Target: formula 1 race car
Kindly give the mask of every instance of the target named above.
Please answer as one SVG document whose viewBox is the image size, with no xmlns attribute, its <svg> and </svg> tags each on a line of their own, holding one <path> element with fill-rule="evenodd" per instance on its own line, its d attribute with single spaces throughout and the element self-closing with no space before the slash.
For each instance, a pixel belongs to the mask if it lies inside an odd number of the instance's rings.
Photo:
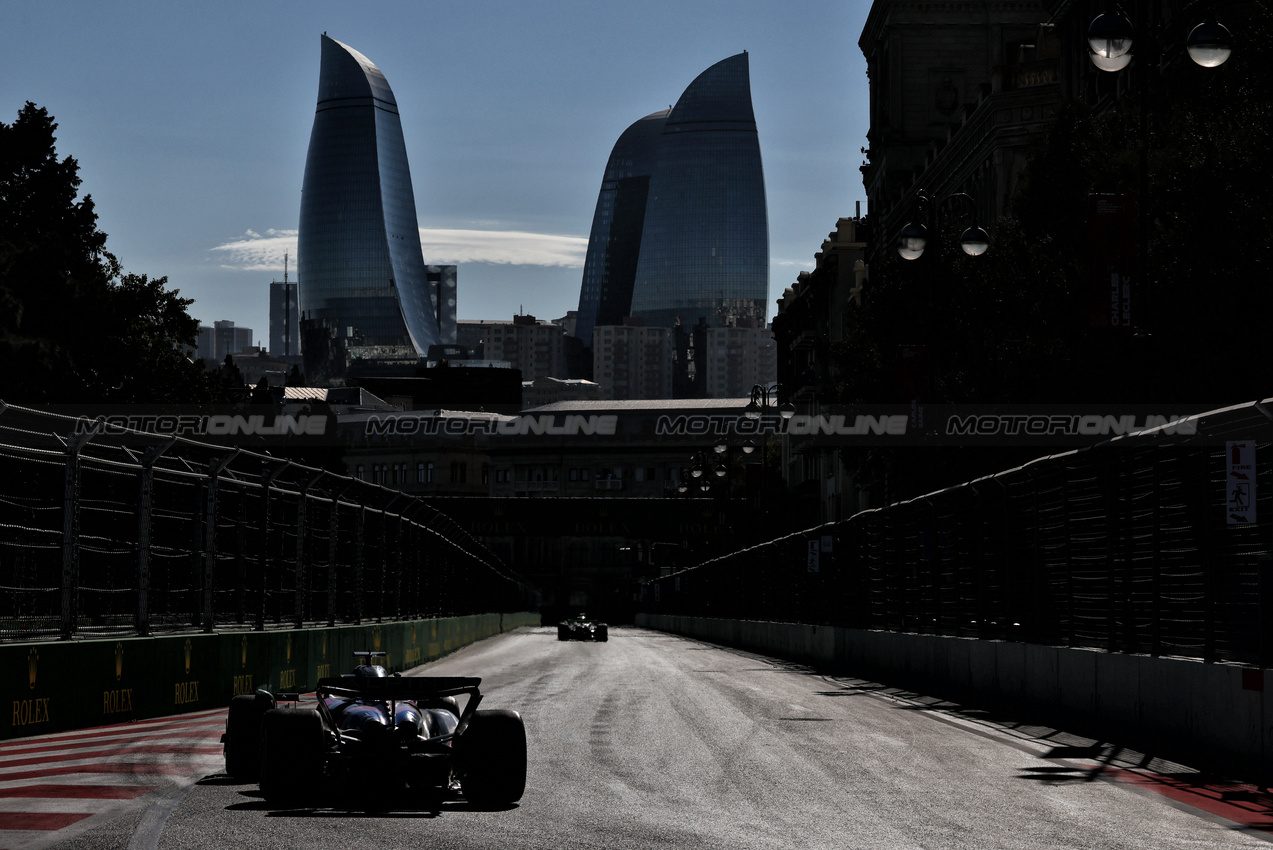
<svg viewBox="0 0 1273 850">
<path fill-rule="evenodd" d="M 298 694 L 273 694 L 265 690 L 232 698 L 223 739 L 227 774 L 240 779 L 258 779 L 263 796 L 271 803 L 294 804 L 318 798 L 324 790 L 348 793 L 362 788 L 379 797 L 406 790 L 437 794 L 458 793 L 477 807 L 499 807 L 517 802 L 525 791 L 527 759 L 525 728 L 518 712 L 507 710 L 478 710 L 480 678 L 390 676 L 374 660 L 384 652 L 354 653 L 365 662 L 344 677 L 319 679 L 313 702 L 301 702 Z M 456 697 L 468 695 L 462 711 Z M 295 703 L 279 708 L 279 701 Z"/>
<path fill-rule="evenodd" d="M 558 640 L 588 640 L 604 642 L 608 641 L 608 627 L 606 623 L 590 619 L 585 614 L 581 614 L 576 617 L 562 621 L 558 626 Z"/>
</svg>

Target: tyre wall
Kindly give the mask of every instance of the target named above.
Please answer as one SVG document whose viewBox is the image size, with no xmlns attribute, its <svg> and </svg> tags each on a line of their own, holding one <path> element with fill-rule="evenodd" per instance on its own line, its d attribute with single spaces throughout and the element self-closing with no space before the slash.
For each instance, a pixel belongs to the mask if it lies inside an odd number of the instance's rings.
<svg viewBox="0 0 1273 850">
<path fill-rule="evenodd" d="M 802 662 L 961 703 L 1013 713 L 1014 718 L 1038 722 L 1196 766 L 1235 771 L 1257 778 L 1273 775 L 1273 700 L 1265 700 L 1265 681 L 1271 671 L 1239 665 L 1009 642 L 786 623 L 638 614 L 637 625 Z"/>
<path fill-rule="evenodd" d="M 233 695 L 251 693 L 262 687 L 275 691 L 310 691 L 320 677 L 337 676 L 353 667 L 355 651 L 380 650 L 389 653 L 384 665 L 391 671 L 407 670 L 475 642 L 522 626 L 539 625 L 541 616 L 535 611 L 335 627 L 257 632 L 234 632 L 104 640 L 0 645 L 0 740 L 202 710 L 227 706 Z"/>
</svg>

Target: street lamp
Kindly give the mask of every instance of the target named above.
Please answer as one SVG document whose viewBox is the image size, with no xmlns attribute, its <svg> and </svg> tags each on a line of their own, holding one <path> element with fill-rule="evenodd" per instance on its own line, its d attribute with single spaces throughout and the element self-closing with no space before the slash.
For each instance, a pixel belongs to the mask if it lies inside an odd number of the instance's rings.
<svg viewBox="0 0 1273 850">
<path fill-rule="evenodd" d="M 1096 68 L 1108 72 L 1117 72 L 1128 66 L 1132 58 L 1133 43 L 1147 37 L 1143 28 L 1139 33 L 1120 8 L 1116 6 L 1094 18 L 1088 28 L 1089 57 Z M 1231 56 L 1232 38 L 1227 28 L 1217 22 L 1214 13 L 1210 12 L 1204 21 L 1192 28 L 1186 40 L 1186 48 L 1191 60 L 1201 67 L 1212 68 L 1222 65 Z"/>
<path fill-rule="evenodd" d="M 1186 45 L 1189 56 L 1199 66 L 1209 68 L 1217 67 L 1227 61 L 1231 53 L 1232 41 L 1229 31 L 1216 21 L 1214 13 L 1211 13 L 1205 21 L 1192 29 L 1187 39 Z"/>
<path fill-rule="evenodd" d="M 1130 62 L 1134 31 L 1132 24 L 1120 10 L 1104 12 L 1095 18 L 1089 26 L 1087 38 L 1090 48 L 1090 59 L 1097 68 L 1104 71 L 1115 72 L 1127 66 Z"/>
<path fill-rule="evenodd" d="M 956 193 L 949 195 L 934 203 L 926 191 L 921 189 L 916 194 L 912 221 L 903 227 L 898 236 L 897 248 L 900 256 L 907 261 L 918 260 L 923 254 L 929 242 L 929 228 L 927 222 L 936 215 L 937 204 L 953 199 L 967 203 L 971 209 L 971 225 L 962 232 L 960 239 L 960 246 L 964 253 L 970 256 L 980 256 L 988 250 L 990 238 L 987 232 L 976 223 L 976 203 L 967 193 Z"/>
<path fill-rule="evenodd" d="M 750 403 L 743 410 L 745 417 L 752 420 L 757 420 L 775 406 L 782 419 L 787 420 L 791 419 L 795 413 L 795 407 L 789 401 L 778 404 L 778 398 L 783 391 L 779 384 L 767 385 L 757 385 L 752 386 Z"/>
<path fill-rule="evenodd" d="M 1134 43 L 1141 58 L 1143 73 L 1137 73 L 1135 94 L 1139 118 L 1137 210 L 1137 255 L 1135 279 L 1142 287 L 1148 285 L 1150 212 L 1149 149 L 1149 102 L 1156 72 L 1162 71 L 1159 32 L 1185 20 L 1182 13 L 1162 22 L 1160 3 L 1138 0 L 1135 4 L 1135 24 L 1112 2 L 1107 11 L 1093 19 L 1088 30 L 1089 56 L 1096 68 L 1108 72 L 1118 72 L 1131 63 Z M 1209 11 L 1205 20 L 1191 29 L 1186 40 L 1186 49 L 1192 61 L 1201 67 L 1214 68 L 1226 63 L 1232 52 L 1232 39 L 1227 28 L 1217 22 L 1214 13 Z M 1136 336 L 1147 335 L 1138 330 Z"/>
<path fill-rule="evenodd" d="M 693 453 L 690 458 L 690 468 L 681 467 L 680 476 L 675 489 L 678 494 L 687 495 L 691 497 L 710 492 L 712 487 L 710 478 L 704 478 L 710 468 L 713 474 L 718 477 L 723 477 L 726 472 L 723 463 L 711 468 L 706 456 L 703 452 L 699 451 Z"/>
</svg>

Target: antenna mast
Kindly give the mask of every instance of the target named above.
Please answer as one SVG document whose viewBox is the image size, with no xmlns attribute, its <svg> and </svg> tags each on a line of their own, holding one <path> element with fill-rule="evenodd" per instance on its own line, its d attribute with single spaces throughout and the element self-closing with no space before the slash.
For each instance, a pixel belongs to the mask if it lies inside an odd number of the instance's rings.
<svg viewBox="0 0 1273 850">
<path fill-rule="evenodd" d="M 288 283 L 288 263 L 289 255 L 285 251 L 285 267 L 283 296 L 284 304 L 284 331 L 283 335 L 285 356 L 291 356 L 291 295 Z"/>
</svg>

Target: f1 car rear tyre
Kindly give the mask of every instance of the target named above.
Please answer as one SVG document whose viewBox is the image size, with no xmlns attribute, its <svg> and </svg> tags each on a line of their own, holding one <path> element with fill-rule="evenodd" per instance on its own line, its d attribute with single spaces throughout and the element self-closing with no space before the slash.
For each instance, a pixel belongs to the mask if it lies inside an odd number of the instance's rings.
<svg viewBox="0 0 1273 850">
<path fill-rule="evenodd" d="M 569 640 L 570 636 L 568 627 L 559 625 L 557 633 L 557 640 L 562 641 Z"/>
<path fill-rule="evenodd" d="M 608 642 L 608 628 L 603 626 L 598 628 L 595 632 L 595 641 Z"/>
<path fill-rule="evenodd" d="M 253 695 L 240 695 L 232 698 L 228 712 L 224 749 L 226 774 L 239 779 L 252 780 L 257 778 L 259 771 L 260 731 L 262 719 L 266 711 L 274 707 L 273 700 Z"/>
<path fill-rule="evenodd" d="M 466 799 L 477 806 L 495 806 L 512 804 L 521 799 L 525 789 L 527 766 L 527 744 L 524 724 L 518 712 L 509 710 L 478 710 L 473 716 L 464 732 L 456 740 L 454 745 L 461 776 L 461 788 Z"/>
<path fill-rule="evenodd" d="M 324 767 L 325 738 L 322 720 L 316 709 L 275 708 L 265 713 L 261 723 L 260 754 L 260 788 L 267 802 L 290 803 L 302 800 L 315 792 Z"/>
</svg>

